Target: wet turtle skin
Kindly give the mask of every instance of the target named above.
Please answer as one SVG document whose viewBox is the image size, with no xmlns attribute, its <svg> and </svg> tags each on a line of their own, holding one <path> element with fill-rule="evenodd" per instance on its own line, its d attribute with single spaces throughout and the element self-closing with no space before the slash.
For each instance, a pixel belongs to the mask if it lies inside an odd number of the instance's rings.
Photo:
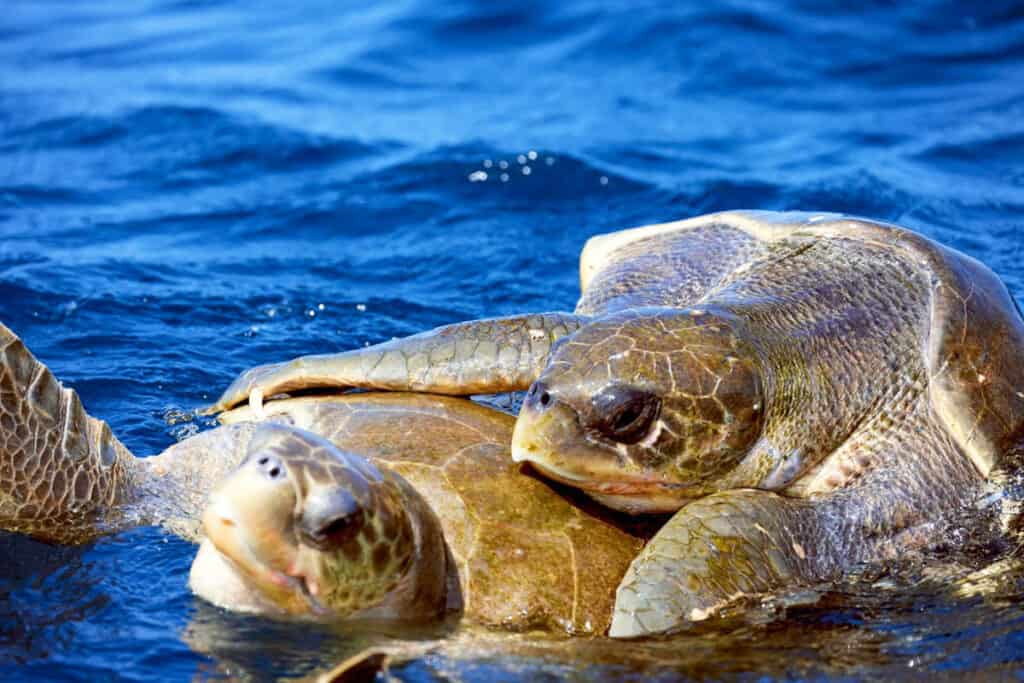
<svg viewBox="0 0 1024 683">
<path fill-rule="evenodd" d="M 319 599 L 266 585 L 223 557 L 205 540 L 192 571 L 192 582 L 198 593 L 231 609 L 330 618 L 356 615 L 366 618 L 438 619 L 456 611 L 475 624 L 513 630 L 537 629 L 570 634 L 595 634 L 608 630 L 616 587 L 644 542 L 637 530 L 563 495 L 544 480 L 522 474 L 508 453 L 514 417 L 463 399 L 415 394 L 361 394 L 275 401 L 257 423 L 248 408 L 224 417 L 230 424 L 198 434 L 153 457 L 135 458 L 100 421 L 87 415 L 74 391 L 64 388 L 7 327 L 0 327 L 0 527 L 59 544 L 85 543 L 112 532 L 144 524 L 159 524 L 192 541 L 204 541 L 202 519 L 211 516 L 210 493 L 230 483 L 236 494 L 290 530 L 291 536 L 272 539 L 270 553 L 296 548 L 306 562 L 323 562 L 335 574 L 320 576 Z M 259 478 L 247 477 L 267 455 L 289 465 L 303 485 L 285 512 L 278 515 Z M 316 537 L 316 529 L 338 519 L 330 514 L 349 493 L 359 502 L 359 533 L 337 538 L 333 546 Z M 251 550 L 265 550 L 254 541 Z"/>
<path fill-rule="evenodd" d="M 1019 451 L 1024 430 L 1024 327 L 1017 306 L 999 279 L 981 263 L 900 227 L 830 214 L 729 212 L 599 236 L 588 241 L 581 258 L 581 296 L 575 312 L 535 314 L 461 323 L 375 347 L 263 366 L 241 374 L 213 408 L 219 410 L 286 391 L 329 386 L 461 394 L 529 389 L 513 433 L 513 456 L 551 478 L 579 489 L 608 506 L 636 514 L 680 510 L 636 558 L 619 589 L 611 635 L 629 636 L 674 630 L 703 619 L 741 598 L 841 576 L 855 566 L 923 549 L 959 529 L 975 534 L 999 534 L 989 514 L 969 512 L 1018 462 L 1007 454 Z"/>
</svg>

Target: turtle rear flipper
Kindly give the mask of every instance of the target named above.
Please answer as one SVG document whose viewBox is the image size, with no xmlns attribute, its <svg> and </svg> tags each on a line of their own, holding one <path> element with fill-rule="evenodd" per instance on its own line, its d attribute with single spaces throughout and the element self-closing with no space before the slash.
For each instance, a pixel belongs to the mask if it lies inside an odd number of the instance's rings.
<svg viewBox="0 0 1024 683">
<path fill-rule="evenodd" d="M 82 543 L 117 526 L 113 511 L 128 497 L 133 457 L 113 434 L 107 424 L 88 415 L 74 391 L 63 387 L 50 371 L 31 354 L 20 339 L 7 327 L 0 323 L 0 528 L 28 534 L 43 540 L 65 543 Z"/>
<path fill-rule="evenodd" d="M 471 321 L 437 328 L 427 332 L 361 349 L 336 354 L 305 356 L 287 362 L 256 367 L 242 373 L 206 413 L 210 414 L 230 409 L 252 398 L 313 388 L 349 388 L 423 392 L 453 395 L 497 393 L 527 389 L 546 363 L 552 344 L 580 327 L 585 319 L 569 313 L 546 313 Z"/>
</svg>

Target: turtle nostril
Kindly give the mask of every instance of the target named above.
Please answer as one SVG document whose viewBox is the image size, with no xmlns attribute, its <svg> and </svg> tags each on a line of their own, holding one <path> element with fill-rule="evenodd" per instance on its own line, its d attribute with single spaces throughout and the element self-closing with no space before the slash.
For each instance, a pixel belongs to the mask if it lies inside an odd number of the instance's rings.
<svg viewBox="0 0 1024 683">
<path fill-rule="evenodd" d="M 257 460 L 257 465 L 260 471 L 271 480 L 276 480 L 284 476 L 284 469 L 281 463 L 276 457 L 264 455 Z"/>
<path fill-rule="evenodd" d="M 540 394 L 539 401 L 540 405 L 546 407 L 550 403 L 551 399 L 550 394 L 546 391 Z"/>
</svg>

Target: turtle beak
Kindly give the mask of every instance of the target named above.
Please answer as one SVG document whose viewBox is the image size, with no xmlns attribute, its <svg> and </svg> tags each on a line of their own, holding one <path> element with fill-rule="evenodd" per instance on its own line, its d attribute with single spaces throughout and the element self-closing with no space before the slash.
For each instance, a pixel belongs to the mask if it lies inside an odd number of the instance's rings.
<svg viewBox="0 0 1024 683">
<path fill-rule="evenodd" d="M 576 411 L 568 404 L 551 395 L 540 381 L 533 386 L 525 399 L 514 428 L 511 447 L 514 462 L 527 462 L 543 476 L 580 490 L 607 507 L 631 514 L 675 512 L 689 500 L 687 486 L 665 482 L 657 475 L 645 472 L 631 459 L 628 445 L 615 444 L 592 436 L 582 428 Z"/>
<path fill-rule="evenodd" d="M 570 407 L 558 401 L 545 392 L 532 391 L 524 402 L 514 428 L 511 446 L 512 459 L 516 462 L 528 462 L 537 469 L 558 479 L 583 480 L 582 476 L 575 473 L 565 458 L 558 455 L 573 441 L 572 436 L 580 434 L 575 414 Z"/>
<path fill-rule="evenodd" d="M 257 551 L 274 542 L 271 534 L 263 532 L 259 541 L 251 538 L 255 530 L 246 524 L 247 520 L 234 507 L 229 500 L 221 496 L 214 496 L 203 516 L 203 528 L 209 541 L 220 555 L 230 562 L 264 598 L 285 612 L 303 612 L 291 597 L 292 592 L 288 577 L 273 566 L 284 557 L 270 558 L 261 556 Z M 278 543 L 279 553 L 283 554 L 286 546 Z"/>
<path fill-rule="evenodd" d="M 550 478 L 578 488 L 588 489 L 592 483 L 622 477 L 624 470 L 623 455 L 609 445 L 593 443 L 581 427 L 576 411 L 569 405 L 550 394 L 543 383 L 536 382 L 524 401 L 514 428 L 511 449 L 513 460 L 517 462 L 527 462 L 542 474 Z"/>
</svg>

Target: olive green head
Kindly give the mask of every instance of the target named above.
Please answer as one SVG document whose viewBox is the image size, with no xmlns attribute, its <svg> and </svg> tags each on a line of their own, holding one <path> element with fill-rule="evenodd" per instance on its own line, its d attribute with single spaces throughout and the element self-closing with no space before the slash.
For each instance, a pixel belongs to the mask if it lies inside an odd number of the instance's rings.
<svg viewBox="0 0 1024 683">
<path fill-rule="evenodd" d="M 258 603 L 271 605 L 270 610 L 298 615 L 345 617 L 380 604 L 402 583 L 411 568 L 416 550 L 412 522 L 403 509 L 401 481 L 361 458 L 341 452 L 330 443 L 307 431 L 266 423 L 255 432 L 244 461 L 213 494 L 203 518 L 204 531 L 220 555 L 235 569 L 246 586 L 258 594 Z"/>
<path fill-rule="evenodd" d="M 645 309 L 627 311 L 592 322 L 555 346 L 546 369 L 528 391 L 513 435 L 513 458 L 529 462 L 546 475 L 583 490 L 606 505 L 630 512 L 672 511 L 688 500 L 718 490 L 759 438 L 764 420 L 764 392 L 758 356 L 746 341 L 739 321 L 725 311 Z"/>
</svg>

